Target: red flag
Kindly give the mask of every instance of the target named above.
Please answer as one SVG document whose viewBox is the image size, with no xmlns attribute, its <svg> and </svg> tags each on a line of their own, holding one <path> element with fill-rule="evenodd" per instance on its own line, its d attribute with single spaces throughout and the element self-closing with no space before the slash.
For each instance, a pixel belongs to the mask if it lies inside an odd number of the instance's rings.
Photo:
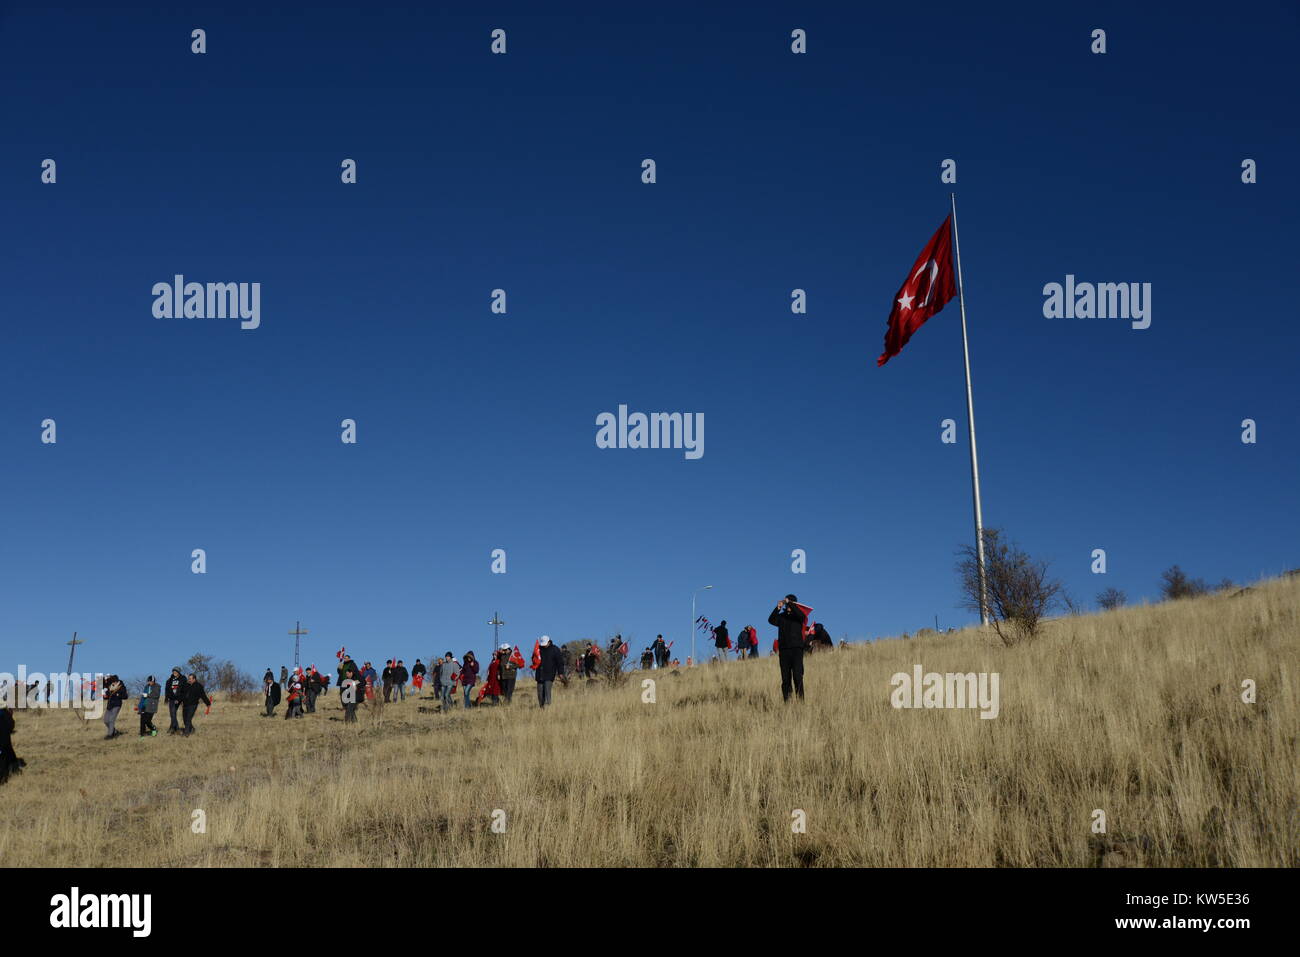
<svg viewBox="0 0 1300 957">
<path fill-rule="evenodd" d="M 800 609 L 804 616 L 803 633 L 805 638 L 812 632 L 814 623 L 812 617 L 813 608 L 797 602 L 794 602 L 795 606 Z"/>
<path fill-rule="evenodd" d="M 626 641 L 621 643 L 619 650 L 619 654 L 625 657 L 629 655 L 629 647 Z"/>
<path fill-rule="evenodd" d="M 535 644 L 532 652 L 531 667 L 534 671 L 539 668 L 541 663 L 540 646 L 540 639 L 535 640 Z"/>
<path fill-rule="evenodd" d="M 525 667 L 525 662 L 521 652 L 517 646 L 514 646 L 513 652 L 509 660 L 518 667 L 521 668 Z"/>
<path fill-rule="evenodd" d="M 924 322 L 940 311 L 957 292 L 952 255 L 950 218 L 948 216 L 921 252 L 896 296 L 889 316 L 888 327 L 884 342 L 885 352 L 877 359 L 877 365 L 882 366 L 892 357 L 898 354 Z"/>
</svg>

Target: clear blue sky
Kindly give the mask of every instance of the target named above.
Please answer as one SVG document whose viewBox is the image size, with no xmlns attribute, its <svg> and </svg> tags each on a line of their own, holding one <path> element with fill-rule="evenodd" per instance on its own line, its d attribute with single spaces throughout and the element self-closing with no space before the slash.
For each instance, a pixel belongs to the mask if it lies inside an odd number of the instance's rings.
<svg viewBox="0 0 1300 957">
<path fill-rule="evenodd" d="M 513 642 L 631 634 L 635 651 L 661 631 L 684 652 L 693 589 L 710 583 L 700 613 L 760 629 L 775 599 L 793 589 L 838 636 L 861 639 L 960 622 L 954 551 L 973 537 L 967 447 L 940 443 L 940 420 L 965 418 L 958 308 L 952 302 L 886 368 L 875 367 L 894 290 L 948 210 L 940 163 L 955 158 L 986 519 L 1044 558 L 1085 604 L 1107 585 L 1154 597 L 1161 569 L 1177 561 L 1193 576 L 1246 580 L 1299 565 L 1297 376 L 1294 4 L 1258 3 L 1239 16 L 1210 5 L 770 5 L 515 5 L 305 6 L 299 12 L 176 3 L 117 10 L 12 3 L 0 15 L 3 346 L 0 350 L 0 669 L 62 667 L 73 629 L 88 638 L 78 660 L 87 669 L 161 673 L 199 649 L 260 672 L 291 661 L 294 620 L 310 629 L 305 660 L 330 665 L 339 646 L 370 659 L 489 648 L 493 610 Z M 706 454 L 597 449 L 595 417 L 623 403 L 634 411 L 704 412 Z M 178 273 L 192 280 L 261 282 L 262 323 L 153 318 L 151 286 Z M 1043 286 L 1070 274 L 1089 281 L 1153 283 L 1153 324 L 1043 318 Z M 488 53 L 494 27 L 508 30 L 508 55 Z M 1109 574 L 1090 574 L 1091 550 L 1107 549 Z M 495 287 L 507 289 L 508 316 L 488 312 Z M 507 549 L 508 574 L 490 574 L 491 549 Z M 808 316 L 789 311 L 793 288 L 808 290 Z M 358 421 L 358 445 L 340 443 L 340 420 Z M 1109 53 L 1088 52 L 1093 28 L 1107 29 Z M 358 160 L 359 183 L 339 183 L 343 158 Z M 789 52 L 793 28 L 808 30 L 808 54 Z M 790 573 L 791 549 L 807 549 L 808 573 Z M 1242 418 L 1258 421 L 1258 444 L 1241 444 Z M 208 573 L 191 574 L 191 549 L 206 548 Z M 207 30 L 208 53 L 190 53 L 192 28 Z M 38 180 L 45 157 L 58 161 L 56 186 Z M 657 160 L 658 183 L 640 183 L 643 158 Z M 1258 184 L 1239 181 L 1246 157 L 1259 162 Z M 39 442 L 45 417 L 57 420 L 57 445 Z"/>
</svg>

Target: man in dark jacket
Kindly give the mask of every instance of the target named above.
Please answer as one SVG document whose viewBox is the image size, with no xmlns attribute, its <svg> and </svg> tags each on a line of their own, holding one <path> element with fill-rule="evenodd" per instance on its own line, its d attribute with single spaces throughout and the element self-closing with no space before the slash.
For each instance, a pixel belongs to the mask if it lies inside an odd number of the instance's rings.
<svg viewBox="0 0 1300 957">
<path fill-rule="evenodd" d="M 725 661 L 727 653 L 730 649 L 731 645 L 726 621 L 722 620 L 719 625 L 713 629 L 713 636 L 715 643 L 715 658 L 720 661 Z"/>
<path fill-rule="evenodd" d="M 316 699 L 325 690 L 324 677 L 313 665 L 307 674 L 305 686 L 307 713 L 316 713 Z"/>
<path fill-rule="evenodd" d="M 511 703 L 517 677 L 518 665 L 511 660 L 513 653 L 511 646 L 504 643 L 498 650 L 499 665 L 498 678 L 506 705 Z"/>
<path fill-rule="evenodd" d="M 669 649 L 663 638 L 663 634 L 658 634 L 651 647 L 654 654 L 655 663 L 657 668 L 663 668 L 668 665 L 669 657 Z"/>
<path fill-rule="evenodd" d="M 177 712 L 183 701 L 184 696 L 185 680 L 179 667 L 174 667 L 165 684 L 164 696 L 168 706 L 170 718 L 170 725 L 167 734 L 175 734 L 181 732 L 177 717 Z"/>
<path fill-rule="evenodd" d="M 200 700 L 210 709 L 211 702 L 203 686 L 198 680 L 196 674 L 191 673 L 184 688 L 182 710 L 184 725 L 183 736 L 189 736 L 194 732 L 193 719 Z"/>
<path fill-rule="evenodd" d="M 789 701 L 792 687 L 800 700 L 804 698 L 803 676 L 804 634 L 805 616 L 797 604 L 797 597 L 791 593 L 779 602 L 769 617 L 768 622 L 778 628 L 777 645 L 781 672 L 783 700 Z"/>
<path fill-rule="evenodd" d="M 409 673 L 402 660 L 399 659 L 393 671 L 393 684 L 394 700 L 400 700 L 404 702 L 405 698 L 405 687 L 410 677 Z"/>
<path fill-rule="evenodd" d="M 539 662 L 536 673 L 539 707 L 545 707 L 551 703 L 552 697 L 551 693 L 553 682 L 558 678 L 565 679 L 564 660 L 562 652 L 556 647 L 548 636 L 542 636 L 539 641 Z"/>
<path fill-rule="evenodd" d="M 265 695 L 265 717 L 274 717 L 275 709 L 281 701 L 282 690 L 280 685 L 273 677 L 266 680 L 264 687 Z"/>
</svg>

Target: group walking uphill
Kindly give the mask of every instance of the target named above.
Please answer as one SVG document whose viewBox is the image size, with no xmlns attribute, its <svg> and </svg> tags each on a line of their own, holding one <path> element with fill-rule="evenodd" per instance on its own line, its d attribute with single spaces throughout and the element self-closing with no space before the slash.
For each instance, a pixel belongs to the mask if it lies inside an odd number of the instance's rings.
<svg viewBox="0 0 1300 957">
<path fill-rule="evenodd" d="M 199 704 L 203 703 L 210 712 L 211 700 L 196 674 L 183 675 L 181 668 L 175 666 L 164 684 L 160 684 L 153 675 L 149 675 L 141 687 L 133 709 L 139 716 L 138 738 L 156 737 L 159 733 L 154 721 L 163 700 L 167 703 L 170 719 L 168 734 L 192 735 L 195 729 L 193 722 Z M 117 726 L 123 705 L 131 697 L 124 681 L 117 674 L 107 674 L 102 681 L 103 722 L 106 730 L 104 740 L 112 740 L 124 734 Z M 183 725 L 178 720 L 178 711 Z"/>
<path fill-rule="evenodd" d="M 418 657 L 408 671 L 403 659 L 389 658 L 379 672 L 369 660 L 359 665 L 343 648 L 338 651 L 337 686 L 345 723 L 355 723 L 359 705 L 395 704 L 407 701 L 408 683 L 417 698 L 427 689 L 444 714 L 459 708 L 512 704 L 520 669 L 530 668 L 534 673 L 539 708 L 552 705 L 554 682 L 568 683 L 570 673 L 592 679 L 602 672 L 621 671 L 629 653 L 628 642 L 616 634 L 603 649 L 593 640 L 559 647 L 546 635 L 535 641 L 530 661 L 526 661 L 519 647 L 503 644 L 494 649 L 484 670 L 471 650 L 458 659 L 449 651 L 426 664 Z M 804 658 L 807 653 L 835 647 L 823 624 L 811 622 L 811 609 L 789 593 L 772 609 L 767 622 L 778 630 L 771 653 L 779 659 L 782 699 L 804 699 Z M 160 732 L 153 721 L 165 701 L 170 719 L 167 734 L 191 736 L 200 703 L 209 714 L 213 703 L 198 676 L 175 666 L 161 685 L 151 674 L 140 689 L 135 708 L 139 716 L 139 738 L 154 737 Z M 281 704 L 286 704 L 285 720 L 317 713 L 317 701 L 329 692 L 332 677 L 311 665 L 306 668 L 281 666 L 278 678 L 269 666 L 263 677 L 264 717 L 274 717 Z M 725 619 L 715 626 L 702 615 L 695 624 L 712 639 L 715 661 L 724 661 L 733 650 L 739 659 L 759 658 L 759 637 L 752 624 L 740 629 L 733 640 Z M 117 726 L 123 704 L 130 696 L 123 680 L 111 673 L 101 683 L 106 741 L 123 735 Z M 12 751 L 13 715 L 7 707 L 0 707 L 0 782 L 24 766 Z M 671 657 L 672 644 L 660 633 L 640 654 L 641 669 L 679 668 L 682 662 Z"/>
</svg>

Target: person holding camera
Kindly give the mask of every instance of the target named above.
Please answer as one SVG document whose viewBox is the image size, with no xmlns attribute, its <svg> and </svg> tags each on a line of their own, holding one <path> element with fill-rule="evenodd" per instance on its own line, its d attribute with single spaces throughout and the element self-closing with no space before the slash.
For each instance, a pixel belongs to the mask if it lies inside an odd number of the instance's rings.
<svg viewBox="0 0 1300 957">
<path fill-rule="evenodd" d="M 783 700 L 789 701 L 792 688 L 800 700 L 804 699 L 803 672 L 803 659 L 805 647 L 804 630 L 807 618 L 799 607 L 795 595 L 789 594 L 780 601 L 770 615 L 768 622 L 778 628 L 777 645 L 781 675 Z"/>
</svg>

